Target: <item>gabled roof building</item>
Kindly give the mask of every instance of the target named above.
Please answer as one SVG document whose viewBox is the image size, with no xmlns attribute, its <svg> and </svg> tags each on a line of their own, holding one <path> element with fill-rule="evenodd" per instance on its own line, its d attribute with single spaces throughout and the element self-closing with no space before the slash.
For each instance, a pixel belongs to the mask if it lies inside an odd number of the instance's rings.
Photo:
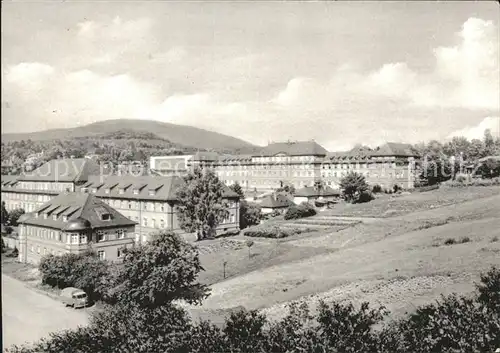
<svg viewBox="0 0 500 353">
<path fill-rule="evenodd" d="M 79 192 L 64 192 L 45 203 L 34 211 L 23 215 L 19 219 L 19 260 L 23 262 L 38 263 L 42 256 L 50 254 L 59 255 L 66 253 L 82 253 L 89 250 L 95 251 L 97 255 L 103 259 L 116 260 L 120 258 L 123 253 L 123 249 L 134 245 L 135 223 L 93 195 Z"/>
</svg>

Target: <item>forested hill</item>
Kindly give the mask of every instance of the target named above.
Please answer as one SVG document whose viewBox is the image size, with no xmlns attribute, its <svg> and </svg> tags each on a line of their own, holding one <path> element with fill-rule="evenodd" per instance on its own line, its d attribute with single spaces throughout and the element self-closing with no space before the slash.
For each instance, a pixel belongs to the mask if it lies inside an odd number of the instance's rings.
<svg viewBox="0 0 500 353">
<path fill-rule="evenodd" d="M 2 134 L 2 141 L 5 142 L 26 140 L 39 141 L 62 140 L 76 138 L 98 138 L 121 131 L 142 135 L 150 133 L 175 145 L 188 146 L 201 149 L 225 150 L 235 153 L 248 153 L 254 151 L 256 146 L 237 138 L 199 128 L 147 120 L 136 120 L 120 119 L 118 120 L 108 120 L 94 123 L 80 127 L 64 129 L 57 129 L 28 133 L 24 133 Z"/>
</svg>

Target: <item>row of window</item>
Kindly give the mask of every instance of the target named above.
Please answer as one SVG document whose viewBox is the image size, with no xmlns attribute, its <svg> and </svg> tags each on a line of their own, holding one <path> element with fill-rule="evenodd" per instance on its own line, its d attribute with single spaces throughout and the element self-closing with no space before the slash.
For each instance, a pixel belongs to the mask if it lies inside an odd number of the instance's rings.
<svg viewBox="0 0 500 353">
<path fill-rule="evenodd" d="M 167 209 L 164 202 L 143 202 L 131 200 L 109 199 L 101 199 L 105 202 L 112 207 L 119 209 L 124 209 L 139 210 L 142 203 L 142 209 L 145 211 L 160 212 L 164 213 Z"/>
<path fill-rule="evenodd" d="M 22 182 L 22 181 L 18 183 L 18 188 L 30 190 L 43 190 L 58 191 L 62 192 L 68 189 L 73 190 L 73 186 L 72 183 L 49 182 Z"/>
<path fill-rule="evenodd" d="M 66 237 L 64 240 L 63 232 L 46 228 L 27 226 L 25 231 L 27 235 L 31 236 L 35 236 L 41 238 L 41 239 L 52 240 L 60 242 L 65 242 L 68 244 L 87 244 L 88 240 L 86 234 L 74 233 L 66 233 Z M 97 231 L 97 241 L 99 242 L 108 240 L 119 239 L 124 239 L 126 235 L 126 231 L 123 229 L 119 229 L 111 231 L 103 231 L 101 230 Z"/>
<path fill-rule="evenodd" d="M 13 200 L 27 201 L 40 202 L 46 202 L 50 200 L 53 196 L 47 195 L 32 194 L 24 193 L 6 192 L 2 192 L 2 198 Z"/>
<path fill-rule="evenodd" d="M 58 255 L 60 256 L 64 253 L 61 251 L 57 251 L 53 249 L 47 249 L 45 246 L 43 249 L 39 246 L 35 247 L 31 244 L 30 251 L 31 253 L 35 253 L 35 252 L 40 255 Z M 106 252 L 103 250 L 97 250 L 97 255 L 101 260 L 105 260 L 106 256 Z M 123 256 L 124 252 L 124 248 L 118 248 L 117 251 L 117 258 L 121 258 Z"/>
</svg>

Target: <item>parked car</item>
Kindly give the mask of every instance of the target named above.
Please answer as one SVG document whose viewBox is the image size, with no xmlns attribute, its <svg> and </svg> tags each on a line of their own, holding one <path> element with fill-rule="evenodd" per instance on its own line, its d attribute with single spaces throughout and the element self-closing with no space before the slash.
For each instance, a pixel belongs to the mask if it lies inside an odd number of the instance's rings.
<svg viewBox="0 0 500 353">
<path fill-rule="evenodd" d="M 86 307 L 88 303 L 88 298 L 86 293 L 82 290 L 77 288 L 71 287 L 67 287 L 62 290 L 60 295 L 62 303 L 66 306 L 70 306 L 74 308 L 79 308 Z"/>
</svg>

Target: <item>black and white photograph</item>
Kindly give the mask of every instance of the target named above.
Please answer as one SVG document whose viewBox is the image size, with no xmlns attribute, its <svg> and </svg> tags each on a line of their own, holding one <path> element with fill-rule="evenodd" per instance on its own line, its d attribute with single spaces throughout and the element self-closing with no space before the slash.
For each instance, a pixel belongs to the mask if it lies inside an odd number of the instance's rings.
<svg viewBox="0 0 500 353">
<path fill-rule="evenodd" d="M 254 1 L 4 0 L 1 4 L 1 268 L 2 350 L 11 353 L 450 353 L 475 352 L 500 353 L 500 3 L 496 1 Z"/>
</svg>

